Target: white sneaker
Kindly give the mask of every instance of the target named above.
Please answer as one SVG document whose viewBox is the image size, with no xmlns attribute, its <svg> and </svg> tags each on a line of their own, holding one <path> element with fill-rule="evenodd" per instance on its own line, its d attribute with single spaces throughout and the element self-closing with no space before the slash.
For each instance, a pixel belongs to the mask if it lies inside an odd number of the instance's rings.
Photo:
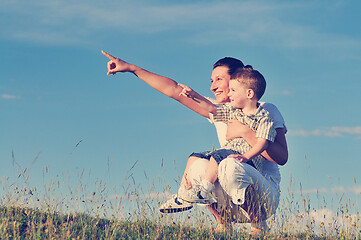
<svg viewBox="0 0 361 240">
<path fill-rule="evenodd" d="M 170 199 L 160 206 L 159 210 L 163 213 L 174 213 L 179 212 L 186 211 L 192 208 L 193 206 L 193 204 L 185 201 L 181 199 L 176 195 L 178 194 L 174 194 Z"/>
<path fill-rule="evenodd" d="M 183 200 L 188 202 L 191 203 L 195 203 L 207 205 L 211 204 L 217 201 L 216 197 L 214 196 L 213 192 L 206 189 L 201 185 L 195 185 L 197 186 L 193 186 L 188 192 L 188 194 L 180 196 Z"/>
</svg>

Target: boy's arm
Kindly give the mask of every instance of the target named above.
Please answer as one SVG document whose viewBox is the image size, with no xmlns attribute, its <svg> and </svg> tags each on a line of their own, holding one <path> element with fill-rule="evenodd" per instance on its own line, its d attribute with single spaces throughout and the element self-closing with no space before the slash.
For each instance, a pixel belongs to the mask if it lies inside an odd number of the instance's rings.
<svg viewBox="0 0 361 240">
<path fill-rule="evenodd" d="M 107 65 L 108 70 L 107 75 L 114 74 L 118 72 L 129 72 L 134 74 L 153 88 L 169 97 L 174 99 L 197 113 L 205 117 L 209 118 L 209 114 L 210 110 L 205 109 L 192 99 L 183 95 L 180 95 L 183 89 L 177 82 L 167 77 L 162 76 L 148 71 L 135 65 L 126 62 L 107 53 L 103 51 L 101 52 L 110 59 Z"/>
<path fill-rule="evenodd" d="M 266 159 L 280 165 L 284 165 L 288 160 L 288 153 L 287 142 L 285 136 L 285 130 L 282 128 L 276 128 L 277 135 L 276 133 L 275 141 L 268 144 L 268 148 L 261 153 Z M 229 140 L 238 137 L 242 137 L 249 145 L 254 146 L 257 142 L 256 133 L 247 126 L 240 122 L 236 120 L 230 120 L 227 130 L 227 140 Z"/>
<path fill-rule="evenodd" d="M 178 83 L 178 85 L 182 87 L 183 89 L 180 94 L 186 97 L 190 98 L 196 102 L 199 106 L 200 107 L 208 112 L 214 114 L 212 115 L 217 115 L 217 108 L 214 104 L 204 97 L 199 94 L 189 87 L 183 84 Z"/>
<path fill-rule="evenodd" d="M 263 152 L 268 146 L 268 140 L 266 139 L 261 138 L 257 138 L 257 143 L 253 145 L 253 146 L 250 150 L 245 153 L 241 155 L 231 155 L 227 157 L 231 158 L 233 157 L 240 160 L 240 162 L 246 162 Z"/>
<path fill-rule="evenodd" d="M 247 152 L 243 154 L 243 157 L 249 160 L 254 157 L 260 154 L 266 149 L 267 149 L 268 145 L 268 140 L 266 139 L 261 138 L 257 138 L 257 143 Z"/>
</svg>

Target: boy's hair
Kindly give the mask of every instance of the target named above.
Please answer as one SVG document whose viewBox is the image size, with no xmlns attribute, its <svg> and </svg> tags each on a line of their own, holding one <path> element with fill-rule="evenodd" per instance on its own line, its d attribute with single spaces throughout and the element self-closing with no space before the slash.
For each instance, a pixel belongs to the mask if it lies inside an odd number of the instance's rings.
<svg viewBox="0 0 361 240">
<path fill-rule="evenodd" d="M 244 67 L 237 69 L 231 76 L 230 80 L 235 80 L 241 83 L 246 85 L 246 87 L 253 90 L 258 101 L 259 100 L 260 100 L 264 93 L 266 88 L 266 83 L 265 79 L 262 74 L 258 71 L 253 69 L 252 66 L 248 65 Z"/>
<path fill-rule="evenodd" d="M 228 74 L 231 75 L 239 68 L 243 68 L 244 66 L 243 62 L 241 60 L 231 57 L 225 57 L 221 59 L 220 59 L 213 65 L 213 69 L 217 68 L 215 67 L 223 66 L 228 67 Z"/>
</svg>

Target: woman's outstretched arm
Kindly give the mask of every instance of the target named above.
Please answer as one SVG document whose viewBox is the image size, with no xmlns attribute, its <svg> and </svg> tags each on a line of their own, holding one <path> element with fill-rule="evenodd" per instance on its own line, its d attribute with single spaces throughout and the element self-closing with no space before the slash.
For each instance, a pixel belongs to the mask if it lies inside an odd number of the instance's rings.
<svg viewBox="0 0 361 240">
<path fill-rule="evenodd" d="M 106 75 L 115 74 L 118 72 L 128 72 L 132 73 L 149 85 L 153 88 L 169 97 L 174 99 L 195 112 L 205 117 L 209 118 L 209 110 L 205 109 L 196 101 L 186 96 L 182 95 L 183 87 L 181 86 L 175 81 L 167 77 L 162 76 L 148 71 L 142 68 L 124 61 L 118 58 L 116 58 L 106 52 L 102 51 L 103 54 L 111 60 L 107 64 L 108 71 Z"/>
</svg>

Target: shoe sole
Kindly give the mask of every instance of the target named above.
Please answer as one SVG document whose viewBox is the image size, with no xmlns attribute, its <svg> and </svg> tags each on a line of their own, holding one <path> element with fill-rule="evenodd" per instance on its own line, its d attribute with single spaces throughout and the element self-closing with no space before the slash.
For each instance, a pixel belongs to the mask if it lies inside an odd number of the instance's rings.
<svg viewBox="0 0 361 240">
<path fill-rule="evenodd" d="M 163 209 L 159 209 L 161 213 L 176 213 L 189 210 L 194 206 L 187 206 L 189 207 L 175 208 Z"/>
</svg>

